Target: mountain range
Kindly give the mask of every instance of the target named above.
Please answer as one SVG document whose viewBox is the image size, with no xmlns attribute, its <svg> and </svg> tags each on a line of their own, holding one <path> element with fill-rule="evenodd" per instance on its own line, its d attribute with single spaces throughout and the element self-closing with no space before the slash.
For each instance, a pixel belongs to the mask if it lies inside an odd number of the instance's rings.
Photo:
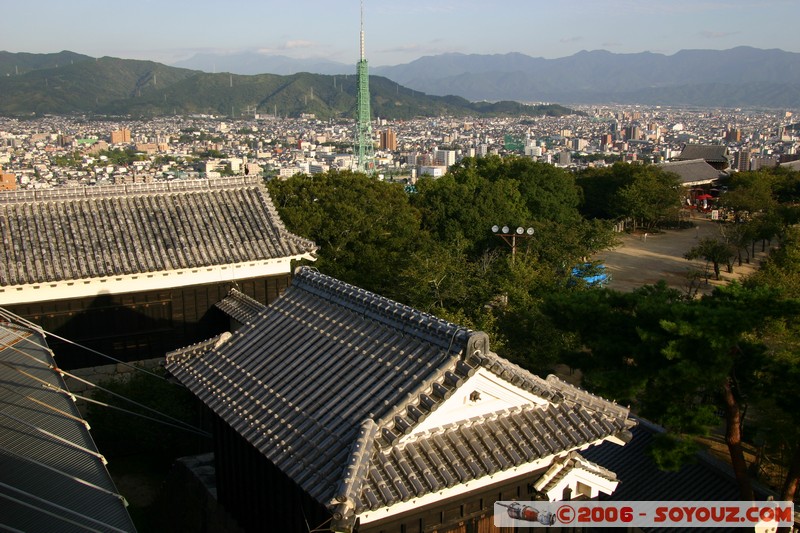
<svg viewBox="0 0 800 533">
<path fill-rule="evenodd" d="M 372 68 L 370 83 L 373 115 L 394 119 L 407 119 L 415 116 L 519 114 L 522 109 L 529 114 L 563 114 L 570 111 L 556 105 L 522 108 L 514 102 L 528 102 L 648 104 L 670 106 L 800 108 L 800 53 L 742 47 L 728 50 L 685 50 L 669 56 L 655 53 L 616 54 L 605 51 L 580 52 L 566 58 L 546 59 L 515 53 L 496 55 L 447 54 L 424 57 L 403 65 Z M 59 113 L 104 113 L 142 115 L 181 113 L 245 114 L 256 113 L 294 116 L 310 112 L 321 118 L 352 117 L 356 93 L 355 67 L 322 60 L 294 60 L 281 56 L 266 56 L 256 53 L 196 56 L 182 63 L 192 69 L 153 62 L 112 58 L 95 58 L 67 51 L 52 54 L 0 53 L 0 114 Z M 203 72 L 211 64 L 215 72 Z"/>
<path fill-rule="evenodd" d="M 0 114 L 22 116 L 34 114 L 103 114 L 145 116 L 176 114 L 211 114 L 238 117 L 255 113 L 297 117 L 306 112 L 322 119 L 354 117 L 358 80 L 354 74 L 337 76 L 303 73 L 282 76 L 274 74 L 236 75 L 229 73 L 210 73 L 167 66 L 156 62 L 113 58 L 93 58 L 69 52 L 39 55 L 2 52 L 0 56 Z M 384 77 L 370 76 L 372 115 L 393 119 L 408 119 L 420 116 L 431 116 L 565 115 L 573 112 L 558 105 L 527 106 L 513 102 L 471 102 L 458 96 L 431 96 L 402 86 Z"/>
<path fill-rule="evenodd" d="M 423 57 L 404 65 L 371 67 L 371 74 L 383 76 L 404 86 L 432 95 L 457 95 L 472 101 L 484 100 L 547 101 L 562 103 L 634 103 L 663 105 L 795 107 L 800 106 L 800 54 L 775 49 L 767 50 L 748 47 L 738 47 L 727 50 L 685 50 L 669 55 L 647 52 L 632 54 L 617 54 L 606 51 L 584 51 L 564 58 L 548 59 L 516 53 L 486 55 L 454 53 Z M 242 54 L 196 56 L 178 65 L 207 71 L 212 70 L 248 74 L 263 72 L 286 74 L 303 71 L 332 74 L 355 73 L 355 67 L 327 61 L 318 64 L 313 60 L 290 60 L 281 56 L 268 56 L 250 52 Z"/>
</svg>

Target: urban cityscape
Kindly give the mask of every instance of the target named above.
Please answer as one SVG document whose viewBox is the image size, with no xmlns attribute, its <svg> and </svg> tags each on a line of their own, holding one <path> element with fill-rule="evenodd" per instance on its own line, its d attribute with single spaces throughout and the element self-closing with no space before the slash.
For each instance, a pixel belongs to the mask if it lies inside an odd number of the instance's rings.
<svg viewBox="0 0 800 533">
<path fill-rule="evenodd" d="M 735 526 L 758 532 L 799 530 L 800 522 L 800 353 L 800 109 L 785 105 L 726 107 L 630 103 L 474 102 L 453 95 L 432 97 L 417 116 L 375 114 L 429 96 L 396 82 L 370 77 L 362 0 L 355 84 L 310 75 L 216 76 L 146 62 L 89 57 L 69 52 L 41 56 L 1 53 L 0 144 L 0 529 L 14 531 L 437 533 L 508 533 L 536 524 L 570 529 Z M 784 81 L 767 80 L 748 93 L 771 92 Z M 181 103 L 196 111 L 163 113 Z M 279 116 L 277 100 L 295 110 Z"/>
<path fill-rule="evenodd" d="M 358 168 L 353 152 L 354 122 L 341 120 L 322 121 L 309 116 L 296 118 L 167 117 L 149 120 L 133 120 L 50 116 L 37 119 L 0 118 L 0 163 L 4 177 L 4 188 L 31 189 L 86 185 L 103 185 L 248 174 L 269 179 Z M 731 171 L 749 171 L 795 161 L 800 157 L 800 128 L 791 127 L 796 121 L 796 111 L 714 110 L 684 110 L 624 106 L 576 106 L 576 114 L 563 117 L 455 118 L 446 117 L 396 121 L 374 118 L 374 172 L 378 178 L 413 183 L 420 176 L 438 177 L 463 157 L 512 154 L 575 170 L 612 164 L 617 161 L 654 164 L 668 162 L 688 144 L 726 145 L 731 153 Z M 131 160 L 115 162 L 100 153 L 112 150 L 131 152 Z"/>
</svg>

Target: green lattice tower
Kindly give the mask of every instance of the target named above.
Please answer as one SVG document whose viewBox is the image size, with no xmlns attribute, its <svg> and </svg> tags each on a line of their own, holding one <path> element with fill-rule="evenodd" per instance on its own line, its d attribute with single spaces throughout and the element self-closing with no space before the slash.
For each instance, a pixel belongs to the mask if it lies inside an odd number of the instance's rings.
<svg viewBox="0 0 800 533">
<path fill-rule="evenodd" d="M 357 65 L 358 89 L 356 107 L 357 120 L 354 143 L 354 152 L 357 159 L 357 170 L 363 172 L 370 173 L 374 172 L 374 149 L 372 135 L 370 101 L 368 63 L 365 57 L 363 20 L 363 1 L 361 7 L 360 54 L 360 60 Z"/>
</svg>

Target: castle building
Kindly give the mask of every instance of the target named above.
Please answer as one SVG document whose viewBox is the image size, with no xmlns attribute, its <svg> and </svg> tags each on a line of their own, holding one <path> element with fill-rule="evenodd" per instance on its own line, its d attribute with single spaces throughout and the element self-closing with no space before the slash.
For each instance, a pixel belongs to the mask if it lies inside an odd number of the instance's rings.
<svg viewBox="0 0 800 533">
<path fill-rule="evenodd" d="M 281 297 L 265 307 L 234 291 L 219 305 L 242 327 L 168 354 L 166 368 L 196 395 L 209 410 L 215 436 L 215 476 L 218 501 L 245 530 L 364 532 L 490 531 L 495 500 L 563 499 L 565 493 L 588 498 L 613 493 L 618 483 L 614 473 L 582 458 L 579 451 L 607 441 L 623 445 L 630 439 L 629 410 L 552 377 L 543 380 L 493 353 L 485 336 L 303 267 Z"/>
<path fill-rule="evenodd" d="M 205 338 L 228 327 L 227 318 L 212 307 L 234 287 L 263 303 L 273 301 L 289 284 L 293 259 L 314 259 L 315 245 L 286 231 L 261 180 L 256 177 L 232 178 L 45 190 L 0 192 L 0 233 L 4 241 L 0 256 L 0 306 L 37 324 L 50 332 L 126 361 L 162 357 L 168 351 Z M 50 343 L 64 369 L 99 365 L 96 355 L 51 337 Z"/>
</svg>

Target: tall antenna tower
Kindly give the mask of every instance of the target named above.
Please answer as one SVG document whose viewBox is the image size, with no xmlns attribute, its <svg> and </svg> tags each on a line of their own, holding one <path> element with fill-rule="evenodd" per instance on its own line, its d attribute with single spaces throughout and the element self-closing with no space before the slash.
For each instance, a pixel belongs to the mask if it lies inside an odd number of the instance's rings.
<svg viewBox="0 0 800 533">
<path fill-rule="evenodd" d="M 357 65 L 358 89 L 356 107 L 356 127 L 354 143 L 354 152 L 357 159 L 357 170 L 371 174 L 374 170 L 374 149 L 372 135 L 370 103 L 368 63 L 365 56 L 364 19 L 363 0 L 361 4 L 360 49 L 360 59 Z"/>
</svg>

